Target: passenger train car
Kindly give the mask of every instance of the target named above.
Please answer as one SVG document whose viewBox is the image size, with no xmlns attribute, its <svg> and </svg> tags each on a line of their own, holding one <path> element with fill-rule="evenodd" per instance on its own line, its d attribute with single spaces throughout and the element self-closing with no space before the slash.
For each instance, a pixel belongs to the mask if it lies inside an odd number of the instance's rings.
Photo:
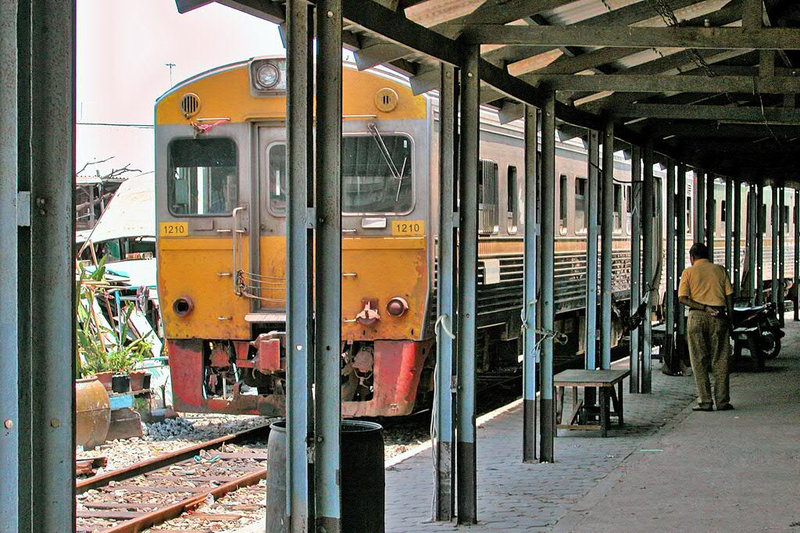
<svg viewBox="0 0 800 533">
<path fill-rule="evenodd" d="M 285 219 L 287 176 L 285 115 L 286 97 L 285 59 L 259 58 L 217 68 L 182 82 L 158 99 L 155 107 L 158 244 L 158 282 L 172 377 L 175 409 L 182 411 L 279 414 L 285 409 Z M 436 271 L 435 267 L 438 157 L 435 98 L 413 95 L 406 80 L 385 70 L 358 72 L 352 65 L 343 66 L 342 271 L 342 408 L 344 416 L 399 416 L 411 413 L 433 386 Z M 488 372 L 517 366 L 522 298 L 524 217 L 522 124 L 501 125 L 492 111 L 482 110 L 480 157 L 480 228 L 478 289 L 479 372 Z M 580 140 L 557 145 L 557 228 L 556 261 L 552 274 L 556 281 L 556 327 L 568 337 L 568 344 L 558 347 L 557 363 L 582 352 L 587 212 L 587 159 Z M 613 283 L 615 300 L 624 304 L 629 297 L 631 212 L 630 165 L 620 158 L 615 162 Z M 661 192 L 654 219 L 660 221 Z M 616 324 L 615 339 L 623 333 Z"/>
</svg>

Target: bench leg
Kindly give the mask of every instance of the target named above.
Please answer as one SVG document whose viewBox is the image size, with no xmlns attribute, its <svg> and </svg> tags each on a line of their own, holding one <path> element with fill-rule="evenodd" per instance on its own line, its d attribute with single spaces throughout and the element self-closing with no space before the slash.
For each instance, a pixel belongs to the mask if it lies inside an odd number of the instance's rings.
<svg viewBox="0 0 800 533">
<path fill-rule="evenodd" d="M 608 429 L 609 421 L 609 414 L 608 395 L 606 387 L 599 387 L 600 410 L 600 414 L 601 436 L 606 438 Z"/>
<path fill-rule="evenodd" d="M 624 425 L 623 408 L 623 384 L 622 379 L 618 385 L 618 422 L 620 427 Z"/>
</svg>

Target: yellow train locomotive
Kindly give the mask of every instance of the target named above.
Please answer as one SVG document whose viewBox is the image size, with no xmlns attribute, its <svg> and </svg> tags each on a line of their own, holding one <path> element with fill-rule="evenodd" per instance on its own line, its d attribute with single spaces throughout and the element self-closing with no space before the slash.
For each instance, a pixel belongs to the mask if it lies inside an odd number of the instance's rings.
<svg viewBox="0 0 800 533">
<path fill-rule="evenodd" d="M 281 414 L 285 407 L 285 214 L 287 174 L 285 117 L 286 95 L 285 58 L 258 58 L 214 69 L 176 85 L 156 102 L 156 185 L 158 230 L 158 280 L 172 377 L 175 408 L 184 411 Z M 405 79 L 386 71 L 359 72 L 347 64 L 343 67 L 342 218 L 342 408 L 344 416 L 399 416 L 411 413 L 420 398 L 431 391 L 434 361 L 436 192 L 438 147 L 435 98 L 414 95 Z M 502 124 L 486 109 L 481 130 L 480 221 L 478 316 L 480 371 L 516 366 L 522 296 L 523 182 L 523 144 L 520 126 Z M 586 208 L 586 154 L 579 142 L 559 146 L 558 161 L 561 229 L 556 249 L 556 295 L 559 326 L 573 342 L 563 352 L 572 357 L 581 350 Z M 614 286 L 617 299 L 626 299 L 630 263 L 628 209 L 630 171 L 621 160 L 616 171 Z"/>
</svg>

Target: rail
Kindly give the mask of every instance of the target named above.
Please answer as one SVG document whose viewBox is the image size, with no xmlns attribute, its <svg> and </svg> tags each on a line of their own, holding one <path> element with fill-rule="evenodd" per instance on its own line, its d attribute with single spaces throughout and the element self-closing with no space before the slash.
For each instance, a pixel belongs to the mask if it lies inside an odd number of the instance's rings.
<svg viewBox="0 0 800 533">
<path fill-rule="evenodd" d="M 224 436 L 141 462 L 129 467 L 76 482 L 76 494 L 87 496 L 78 498 L 77 531 L 96 531 L 120 533 L 137 532 L 177 517 L 201 504 L 211 495 L 216 499 L 239 488 L 256 484 L 266 477 L 267 469 L 260 466 L 267 459 L 266 454 L 252 451 L 235 453 L 213 451 L 227 444 L 237 443 L 255 438 L 263 439 L 268 435 L 269 425 L 260 425 L 244 431 Z M 185 467 L 182 475 L 174 475 L 174 469 Z M 206 466 L 209 471 L 196 476 L 196 471 Z M 185 475 L 189 469 L 193 473 Z M 196 460 L 205 455 L 205 459 Z"/>
</svg>

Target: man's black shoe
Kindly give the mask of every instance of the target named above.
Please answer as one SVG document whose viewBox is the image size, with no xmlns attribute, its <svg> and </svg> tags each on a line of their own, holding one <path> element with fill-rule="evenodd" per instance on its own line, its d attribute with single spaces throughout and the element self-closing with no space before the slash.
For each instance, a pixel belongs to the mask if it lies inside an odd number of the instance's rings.
<svg viewBox="0 0 800 533">
<path fill-rule="evenodd" d="M 730 404 L 726 404 L 717 408 L 717 411 L 721 411 L 734 410 L 734 407 Z"/>
<path fill-rule="evenodd" d="M 711 406 L 707 407 L 699 406 L 700 405 L 692 407 L 693 412 L 694 411 L 704 411 L 706 412 L 713 411 L 713 409 Z"/>
</svg>

